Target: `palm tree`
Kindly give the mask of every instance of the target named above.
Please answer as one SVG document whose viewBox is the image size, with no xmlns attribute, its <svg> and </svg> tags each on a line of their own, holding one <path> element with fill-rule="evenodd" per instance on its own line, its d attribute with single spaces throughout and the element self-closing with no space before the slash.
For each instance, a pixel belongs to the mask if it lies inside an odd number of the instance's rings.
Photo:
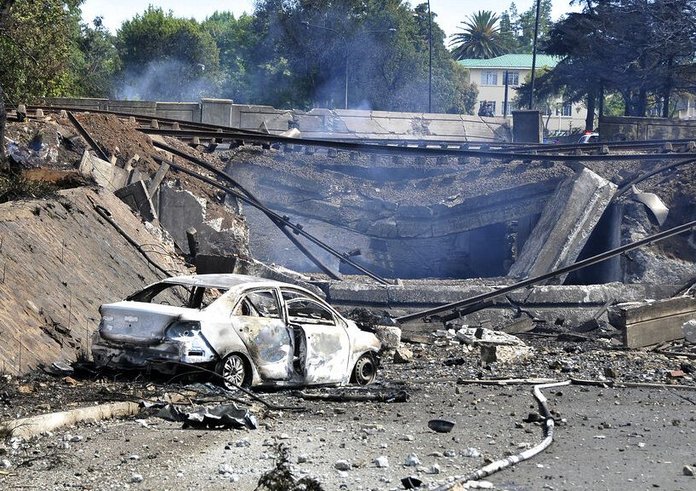
<svg viewBox="0 0 696 491">
<path fill-rule="evenodd" d="M 456 60 L 467 58 L 485 59 L 494 57 L 503 54 L 503 49 L 500 36 L 500 30 L 498 25 L 499 17 L 491 11 L 480 11 L 471 15 L 467 20 L 460 23 L 464 26 L 459 28 L 463 31 L 452 35 L 452 39 L 449 44 L 452 48 L 452 54 Z"/>
</svg>

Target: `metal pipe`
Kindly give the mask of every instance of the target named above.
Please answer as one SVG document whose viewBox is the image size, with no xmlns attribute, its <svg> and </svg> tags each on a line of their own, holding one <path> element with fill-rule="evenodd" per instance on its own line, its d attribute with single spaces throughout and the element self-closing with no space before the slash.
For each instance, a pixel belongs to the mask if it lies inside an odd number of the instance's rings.
<svg viewBox="0 0 696 491">
<path fill-rule="evenodd" d="M 696 220 L 681 225 L 620 247 L 588 258 L 558 269 L 499 289 L 494 291 L 482 294 L 460 301 L 447 304 L 430 309 L 406 315 L 396 318 L 397 322 L 404 323 L 423 318 L 442 312 L 448 311 L 467 306 L 502 296 L 508 293 L 533 284 L 598 263 L 627 251 L 632 250 L 647 244 L 659 241 L 686 231 L 696 227 Z"/>
<path fill-rule="evenodd" d="M 541 412 L 545 420 L 544 429 L 544 439 L 534 447 L 517 454 L 493 462 L 464 477 L 457 478 L 453 481 L 435 488 L 436 491 L 446 491 L 456 489 L 460 489 L 460 486 L 468 481 L 477 481 L 493 474 L 508 467 L 529 459 L 537 455 L 550 446 L 553 441 L 555 422 L 546 404 L 547 400 L 541 391 L 545 389 L 569 385 L 571 380 L 538 385 L 534 386 L 533 390 L 533 394 L 539 406 Z"/>
</svg>

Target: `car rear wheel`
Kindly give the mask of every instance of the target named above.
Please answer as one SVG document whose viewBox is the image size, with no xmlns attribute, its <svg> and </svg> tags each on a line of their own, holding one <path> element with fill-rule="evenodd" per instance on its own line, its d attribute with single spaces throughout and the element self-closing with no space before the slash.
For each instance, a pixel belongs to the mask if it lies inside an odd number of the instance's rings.
<svg viewBox="0 0 696 491">
<path fill-rule="evenodd" d="M 373 357 L 369 354 L 365 354 L 359 358 L 355 366 L 352 377 L 353 381 L 359 385 L 367 385 L 373 382 L 376 376 L 377 367 Z"/>
<path fill-rule="evenodd" d="M 228 389 L 234 389 L 240 387 L 249 387 L 251 380 L 251 372 L 245 359 L 240 354 L 230 354 L 223 359 L 218 365 L 218 373 L 221 377 L 223 386 Z"/>
</svg>

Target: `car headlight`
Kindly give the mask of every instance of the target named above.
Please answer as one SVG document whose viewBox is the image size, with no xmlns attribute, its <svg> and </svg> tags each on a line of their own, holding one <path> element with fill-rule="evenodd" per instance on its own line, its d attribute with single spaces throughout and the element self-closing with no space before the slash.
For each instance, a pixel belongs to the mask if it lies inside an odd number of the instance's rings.
<svg viewBox="0 0 696 491">
<path fill-rule="evenodd" d="M 166 336 L 172 338 L 191 337 L 195 336 L 200 332 L 201 328 L 200 322 L 196 321 L 178 321 L 169 326 L 166 331 Z"/>
</svg>

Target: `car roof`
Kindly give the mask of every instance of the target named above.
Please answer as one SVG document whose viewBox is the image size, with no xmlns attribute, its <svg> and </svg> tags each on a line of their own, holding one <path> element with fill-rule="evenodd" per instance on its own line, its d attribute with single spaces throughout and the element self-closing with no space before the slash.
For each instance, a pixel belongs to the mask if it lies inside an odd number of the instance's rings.
<svg viewBox="0 0 696 491">
<path fill-rule="evenodd" d="M 273 287 L 286 286 L 295 287 L 295 285 L 253 276 L 237 274 L 202 274 L 198 275 L 177 276 L 164 279 L 160 283 L 176 284 L 180 285 L 213 288 L 230 289 L 241 286 L 266 286 Z M 296 287 L 298 288 L 304 291 L 301 287 Z"/>
</svg>

